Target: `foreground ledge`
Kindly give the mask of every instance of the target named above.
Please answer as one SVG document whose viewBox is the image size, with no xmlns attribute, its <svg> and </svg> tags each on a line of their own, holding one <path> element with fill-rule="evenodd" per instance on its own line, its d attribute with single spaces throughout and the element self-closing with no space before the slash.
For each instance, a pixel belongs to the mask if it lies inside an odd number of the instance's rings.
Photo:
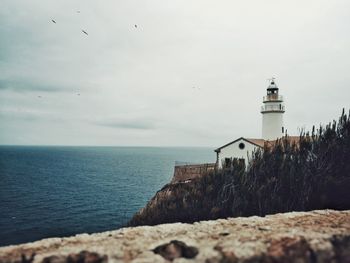
<svg viewBox="0 0 350 263">
<path fill-rule="evenodd" d="M 294 212 L 260 217 L 234 218 L 200 222 L 192 224 L 185 224 L 179 223 L 127 228 L 95 234 L 82 234 L 66 238 L 52 238 L 25 244 L 0 248 L 0 263 L 20 262 L 25 263 L 54 263 L 69 262 L 73 263 L 136 262 L 205 262 L 209 263 L 213 262 L 350 262 L 350 211 L 318 210 L 310 212 Z"/>
</svg>

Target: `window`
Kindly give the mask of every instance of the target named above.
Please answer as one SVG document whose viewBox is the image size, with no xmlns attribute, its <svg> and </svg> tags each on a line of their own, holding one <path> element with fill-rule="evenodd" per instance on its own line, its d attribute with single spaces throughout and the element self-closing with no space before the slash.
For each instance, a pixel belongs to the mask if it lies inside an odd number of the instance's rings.
<svg viewBox="0 0 350 263">
<path fill-rule="evenodd" d="M 239 146 L 239 147 L 242 151 L 245 147 L 245 144 L 244 143 L 240 143 Z"/>
</svg>

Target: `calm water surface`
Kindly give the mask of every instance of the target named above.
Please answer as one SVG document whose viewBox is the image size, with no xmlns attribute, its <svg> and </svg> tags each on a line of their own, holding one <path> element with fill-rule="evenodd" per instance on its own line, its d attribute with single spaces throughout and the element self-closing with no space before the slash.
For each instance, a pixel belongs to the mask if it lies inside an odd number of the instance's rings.
<svg viewBox="0 0 350 263">
<path fill-rule="evenodd" d="M 198 162 L 214 162 L 215 156 L 212 148 L 170 148 L 136 147 L 44 147 L 0 146 L 0 246 L 27 242 L 49 237 L 68 236 L 80 233 L 90 233 L 116 229 L 122 226 L 165 184 L 169 182 L 173 172 L 175 161 Z"/>
</svg>

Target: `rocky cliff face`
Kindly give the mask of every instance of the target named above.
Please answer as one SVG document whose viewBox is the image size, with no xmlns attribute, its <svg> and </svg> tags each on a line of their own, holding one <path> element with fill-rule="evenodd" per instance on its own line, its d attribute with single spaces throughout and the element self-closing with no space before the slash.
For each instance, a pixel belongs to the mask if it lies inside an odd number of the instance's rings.
<svg viewBox="0 0 350 263">
<path fill-rule="evenodd" d="M 205 262 L 209 263 L 220 262 L 337 262 L 350 262 L 350 211 L 319 210 L 310 212 L 294 212 L 263 217 L 256 217 L 224 219 L 188 224 L 177 223 L 160 225 L 152 227 L 148 226 L 129 228 L 89 235 L 83 234 L 67 238 L 52 238 L 21 245 L 0 248 L 0 263 L 39 263 L 87 262 L 91 263 L 114 262 Z"/>
<path fill-rule="evenodd" d="M 219 185 L 221 188 L 221 182 L 218 178 L 218 176 L 208 175 L 201 178 L 194 179 L 189 182 L 178 182 L 165 185 L 162 189 L 158 191 L 150 201 L 146 205 L 146 206 L 136 213 L 128 223 L 128 226 L 155 225 L 159 224 L 180 222 L 187 223 L 191 223 L 204 220 L 211 220 L 226 217 L 218 213 L 221 209 L 217 207 L 217 197 L 219 190 L 213 185 Z"/>
</svg>

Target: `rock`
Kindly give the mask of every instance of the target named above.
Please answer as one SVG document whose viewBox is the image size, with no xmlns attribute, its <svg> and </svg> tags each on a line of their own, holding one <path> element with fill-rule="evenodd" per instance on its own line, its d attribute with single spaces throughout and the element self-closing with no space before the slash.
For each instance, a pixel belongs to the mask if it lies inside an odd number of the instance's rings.
<svg viewBox="0 0 350 263">
<path fill-rule="evenodd" d="M 184 224 L 180 223 L 125 228 L 114 231 L 92 234 L 82 234 L 67 238 L 51 238 L 25 244 L 0 248 L 0 263 L 95 263 L 118 262 L 205 262 L 209 263 L 224 262 L 260 262 L 264 263 L 289 262 L 350 262 L 350 211 L 319 210 L 308 212 L 295 212 L 271 215 L 264 217 L 233 218 L 199 222 L 192 224 Z"/>
<path fill-rule="evenodd" d="M 154 253 L 159 254 L 166 259 L 171 261 L 175 259 L 176 258 L 182 258 L 180 257 L 192 259 L 193 258 L 198 254 L 198 250 L 197 248 L 192 246 L 188 246 L 183 242 L 175 240 L 173 240 L 169 243 L 167 243 L 159 246 L 154 249 Z"/>
</svg>

